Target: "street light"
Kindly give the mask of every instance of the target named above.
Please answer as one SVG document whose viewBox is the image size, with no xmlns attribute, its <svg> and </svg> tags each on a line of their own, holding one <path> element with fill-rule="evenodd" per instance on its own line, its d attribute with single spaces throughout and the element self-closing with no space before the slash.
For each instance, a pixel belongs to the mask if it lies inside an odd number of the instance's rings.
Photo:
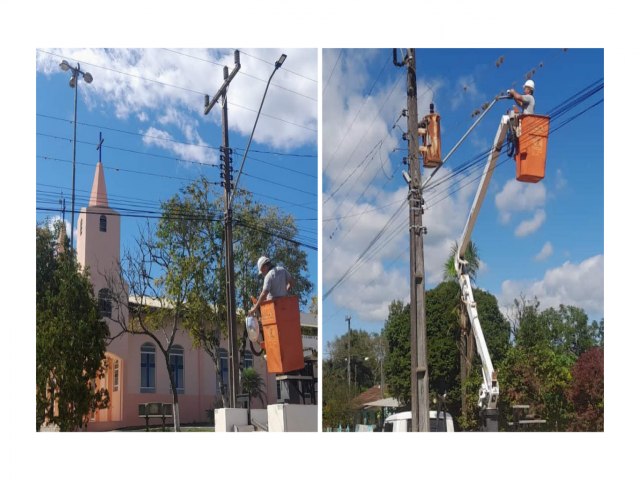
<svg viewBox="0 0 640 480">
<path fill-rule="evenodd" d="M 266 96 L 270 84 L 273 77 L 276 72 L 282 65 L 287 58 L 287 54 L 282 54 L 279 59 L 275 63 L 275 67 L 268 80 L 256 118 L 241 164 L 236 180 L 234 189 L 231 193 L 231 197 L 229 201 L 229 206 L 231 206 L 239 183 L 240 177 L 242 174 L 243 168 L 253 137 L 261 112 Z"/>
<path fill-rule="evenodd" d="M 81 72 L 79 62 L 76 67 L 71 66 L 65 59 L 59 65 L 62 71 L 67 71 L 71 70 L 72 74 L 69 82 L 69 86 L 74 89 L 74 119 L 73 142 L 72 175 L 72 196 L 71 219 L 71 246 L 73 249 L 73 237 L 75 208 L 75 176 L 76 154 L 76 138 L 77 116 L 77 80 L 79 75 L 81 74 L 84 81 L 89 84 L 92 83 L 93 79 L 92 75 L 88 72 Z"/>
</svg>

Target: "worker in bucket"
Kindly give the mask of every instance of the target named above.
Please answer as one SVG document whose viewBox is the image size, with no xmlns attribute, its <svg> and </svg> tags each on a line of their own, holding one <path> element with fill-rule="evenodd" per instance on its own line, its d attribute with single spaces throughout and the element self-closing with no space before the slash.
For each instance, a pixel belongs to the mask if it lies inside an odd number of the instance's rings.
<svg viewBox="0 0 640 480">
<path fill-rule="evenodd" d="M 522 114 L 534 114 L 535 100 L 533 95 L 535 87 L 534 81 L 530 79 L 525 82 L 523 86 L 524 94 L 520 94 L 512 89 L 508 90 L 508 93 L 516 102 L 522 109 Z"/>
<path fill-rule="evenodd" d="M 280 266 L 274 266 L 268 257 L 263 256 L 258 259 L 257 265 L 259 272 L 264 276 L 263 288 L 261 293 L 252 309 L 248 313 L 253 316 L 263 302 L 280 297 L 287 296 L 294 284 L 293 278 L 285 268 Z"/>
</svg>

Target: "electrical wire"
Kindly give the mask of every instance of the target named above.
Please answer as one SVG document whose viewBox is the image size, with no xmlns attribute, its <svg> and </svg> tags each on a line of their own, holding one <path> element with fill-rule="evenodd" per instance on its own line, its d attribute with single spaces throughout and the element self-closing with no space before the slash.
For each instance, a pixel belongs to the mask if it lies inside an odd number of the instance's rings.
<svg viewBox="0 0 640 480">
<path fill-rule="evenodd" d="M 203 62 L 222 67 L 226 66 L 225 65 L 206 59 L 174 50 L 163 48 L 163 50 Z M 317 101 L 317 99 L 304 94 L 299 92 L 277 84 L 273 83 L 272 85 L 277 88 L 293 93 L 297 95 L 311 100 L 315 102 Z M 268 81 L 261 78 L 245 72 L 241 70 L 237 73 L 262 82 L 265 83 Z"/>
<path fill-rule="evenodd" d="M 184 87 L 178 86 L 157 80 L 144 77 L 104 66 L 82 61 L 83 64 L 102 69 L 152 83 L 167 87 L 173 88 L 199 95 L 205 97 L 206 93 Z M 262 113 L 263 116 L 303 129 L 314 132 L 318 130 L 307 126 L 303 125 L 265 113 Z M 80 63 L 80 60 L 70 57 L 66 57 L 55 53 L 40 49 L 35 49 L 39 52 L 60 58 L 66 58 L 74 61 Z M 228 104 L 238 108 L 256 113 L 257 111 L 242 105 L 228 101 Z"/>
<path fill-rule="evenodd" d="M 380 239 L 389 228 L 390 224 L 404 206 L 405 200 L 393 214 L 383 228 L 374 237 L 364 250 L 344 273 L 323 295 L 323 300 L 329 297 L 335 289 L 351 276 L 376 253 L 380 251 L 382 247 L 390 242 L 392 238 L 388 238 L 383 245 L 373 249 L 373 247 Z M 562 115 L 603 88 L 598 82 L 594 82 L 590 88 L 584 89 L 580 92 L 561 104 L 558 108 L 552 110 L 556 116 Z M 571 121 L 602 102 L 598 101 L 575 116 L 562 124 L 556 130 L 567 124 Z M 446 199 L 456 192 L 448 192 Z M 504 163 L 506 159 L 497 164 L 494 168 Z M 576 98 L 580 98 L 580 102 L 571 101 Z M 444 198 L 438 201 L 437 203 L 444 200 Z M 475 158 L 473 162 L 478 162 Z M 461 175 L 459 171 L 456 175 Z M 397 230 L 394 235 L 398 234 Z M 434 188 L 432 186 L 427 188 Z M 430 205 L 433 207 L 434 203 Z"/>
<path fill-rule="evenodd" d="M 192 164 L 200 166 L 217 166 L 217 164 L 188 160 L 183 158 L 146 152 L 139 151 L 111 145 L 103 145 L 104 148 L 140 155 L 148 156 L 178 162 Z M 36 132 L 36 135 L 57 140 L 73 142 L 73 139 L 67 138 L 40 132 Z M 317 196 L 317 193 L 299 189 L 286 185 L 271 181 L 269 182 L 283 187 L 313 196 Z M 94 143 L 80 140 L 76 140 L 78 144 L 94 146 Z M 252 175 L 245 172 L 245 175 L 262 181 L 269 181 L 261 177 Z M 178 177 L 172 177 L 164 175 L 168 178 L 180 178 Z M 152 174 L 155 176 L 160 176 L 160 174 Z M 182 180 L 190 180 L 188 179 L 182 178 Z M 137 173 L 144 173 L 142 172 L 134 172 Z M 125 169 L 121 169 L 120 170 L 125 171 Z"/>
<path fill-rule="evenodd" d="M 218 148 L 207 144 L 186 142 L 169 138 L 121 129 L 100 125 L 77 121 L 78 125 L 86 126 L 109 131 L 147 138 L 155 139 L 183 145 L 190 146 L 195 146 L 212 150 L 218 151 Z M 282 152 L 250 149 L 249 152 L 289 157 L 312 158 L 317 158 L 317 154 L 299 154 Z M 39 117 L 61 121 L 69 123 L 73 123 L 73 120 L 46 114 L 36 113 L 36 116 Z M 236 151 L 245 151 L 245 148 L 232 147 L 232 149 Z M 253 157 L 246 157 L 251 159 Z"/>
</svg>

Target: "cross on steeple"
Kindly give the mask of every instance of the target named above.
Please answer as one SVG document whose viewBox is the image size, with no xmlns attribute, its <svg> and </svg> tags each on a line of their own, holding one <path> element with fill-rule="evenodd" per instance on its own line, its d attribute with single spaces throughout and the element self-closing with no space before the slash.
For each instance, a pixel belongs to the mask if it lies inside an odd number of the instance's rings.
<svg viewBox="0 0 640 480">
<path fill-rule="evenodd" d="M 99 149 L 99 163 L 101 163 L 101 159 L 102 147 L 104 140 L 102 136 L 102 132 L 100 132 L 99 137 L 99 142 L 96 148 L 98 151 Z"/>
</svg>

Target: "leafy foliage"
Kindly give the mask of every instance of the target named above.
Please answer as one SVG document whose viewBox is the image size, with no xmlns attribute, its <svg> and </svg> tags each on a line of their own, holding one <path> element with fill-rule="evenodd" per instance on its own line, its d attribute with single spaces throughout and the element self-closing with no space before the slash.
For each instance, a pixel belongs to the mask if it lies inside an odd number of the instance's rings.
<svg viewBox="0 0 640 480">
<path fill-rule="evenodd" d="M 344 375 L 340 376 L 339 372 L 334 368 L 330 359 L 323 361 L 323 375 L 322 386 L 323 390 L 322 401 L 322 419 L 323 429 L 353 424 L 356 412 L 351 403 L 351 397 L 349 393 L 347 382 Z"/>
<path fill-rule="evenodd" d="M 104 377 L 106 343 L 109 336 L 108 325 L 101 319 L 91 283 L 86 272 L 81 272 L 67 241 L 63 246 L 56 246 L 56 234 L 65 225 L 57 224 L 55 233 L 44 227 L 36 227 L 36 426 L 38 430 L 42 424 L 55 424 L 63 431 L 73 431 L 86 426 L 91 412 L 108 407 L 109 395 L 105 389 L 94 389 L 94 379 Z"/>
<path fill-rule="evenodd" d="M 567 396 L 574 406 L 574 414 L 569 425 L 569 431 L 604 431 L 604 349 L 597 347 L 593 347 L 580 356 L 572 369 L 572 380 L 567 390 Z"/>
<path fill-rule="evenodd" d="M 602 324 L 590 323 L 584 311 L 578 307 L 560 305 L 559 309 L 549 308 L 540 313 L 538 300 L 516 299 L 514 303 L 515 308 L 514 331 L 515 344 L 501 364 L 501 410 L 508 421 L 510 417 L 509 406 L 516 404 L 528 404 L 531 408 L 529 413 L 547 421 L 544 430 L 564 431 L 570 428 L 578 428 L 572 422 L 576 417 L 574 410 L 577 406 L 575 399 L 567 394 L 573 381 L 572 371 L 578 357 L 600 341 Z"/>
<path fill-rule="evenodd" d="M 259 373 L 254 368 L 250 367 L 244 369 L 242 373 L 242 390 L 248 395 L 250 400 L 254 398 L 259 398 L 263 404 L 266 402 L 266 398 L 264 390 L 265 383 Z"/>
<path fill-rule="evenodd" d="M 411 368 L 410 331 L 410 316 L 409 305 L 405 305 L 400 301 L 392 301 L 389 307 L 389 314 L 382 334 L 386 340 L 388 347 L 388 353 L 385 358 L 384 371 L 387 388 L 391 396 L 399 400 L 403 405 L 411 405 L 411 383 L 410 372 Z"/>
<path fill-rule="evenodd" d="M 203 177 L 186 186 L 177 194 L 162 204 L 162 216 L 155 230 L 149 226 L 148 231 L 139 235 L 137 252 L 128 252 L 123 261 L 122 275 L 128 287 L 137 301 L 132 310 L 133 322 L 123 319 L 119 322 L 125 332 L 146 334 L 151 337 L 165 355 L 170 350 L 178 327 L 188 331 L 196 347 L 203 348 L 212 359 L 221 384 L 220 341 L 228 334 L 224 242 L 224 201 L 222 196 L 213 193 L 214 186 Z M 248 194 L 239 193 L 234 204 L 234 253 L 236 306 L 246 312 L 251 306 L 250 297 L 258 294 L 263 286 L 255 267 L 256 259 L 263 255 L 269 255 L 275 263 L 284 265 L 295 279 L 296 291 L 304 304 L 313 284 L 306 278 L 306 253 L 297 245 L 286 240 L 295 236 L 297 231 L 293 218 L 274 208 L 255 203 Z M 144 297 L 150 297 L 160 304 L 159 308 L 145 305 Z M 237 332 L 243 331 L 243 318 L 239 315 Z M 244 350 L 242 337 L 237 339 L 240 353 Z M 177 404 L 177 393 L 173 401 Z M 122 294 L 123 301 L 128 297 Z"/>
<path fill-rule="evenodd" d="M 352 330 L 350 350 L 348 332 L 328 344 L 328 358 L 323 361 L 323 427 L 334 427 L 351 425 L 355 422 L 356 408 L 352 403 L 354 397 L 378 383 L 381 379 L 380 364 L 385 355 L 385 345 L 380 335 L 360 330 Z M 351 388 L 349 389 L 347 370 L 349 351 L 351 358 Z"/>
</svg>

